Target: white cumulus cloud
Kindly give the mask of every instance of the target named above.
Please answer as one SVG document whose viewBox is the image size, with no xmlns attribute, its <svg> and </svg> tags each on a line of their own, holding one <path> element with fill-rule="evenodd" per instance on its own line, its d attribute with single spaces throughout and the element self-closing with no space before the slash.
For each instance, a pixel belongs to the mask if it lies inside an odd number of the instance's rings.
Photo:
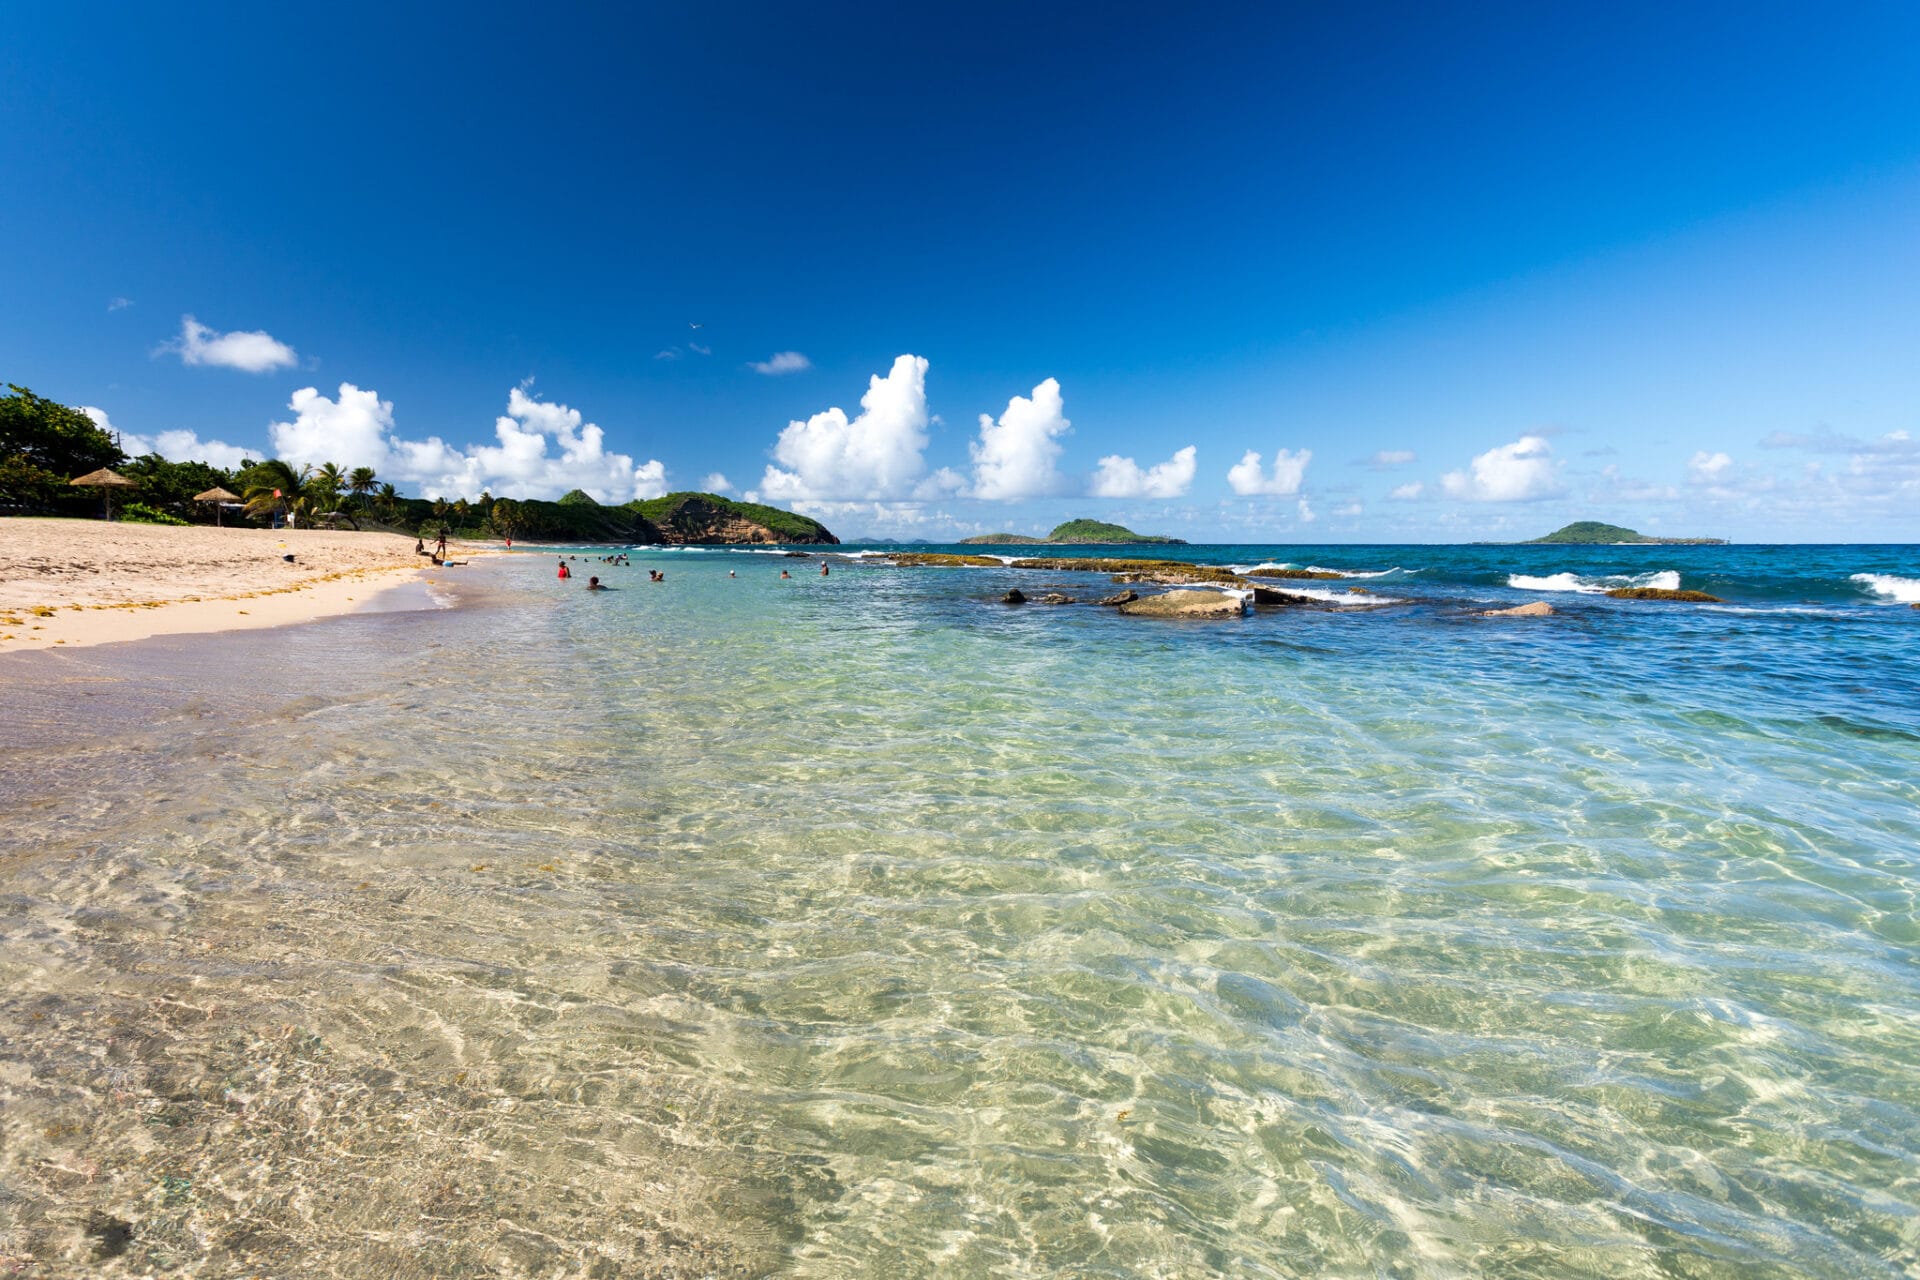
<svg viewBox="0 0 1920 1280">
<path fill-rule="evenodd" d="M 730 492 L 732 487 L 727 477 L 722 473 L 716 471 L 705 476 L 701 482 L 703 491 L 711 493 L 722 494 Z"/>
<path fill-rule="evenodd" d="M 774 376 L 805 371 L 812 368 L 810 360 L 803 354 L 796 351 L 781 351 L 764 361 L 750 362 L 748 367 L 761 374 Z"/>
<path fill-rule="evenodd" d="M 1293 496 L 1301 490 L 1306 469 L 1312 459 L 1312 450 L 1302 449 L 1296 452 L 1280 448 L 1275 454 L 1270 476 L 1262 467 L 1262 454 L 1253 450 L 1246 451 L 1239 463 L 1230 468 L 1227 479 L 1234 493 L 1244 496 L 1262 495 L 1277 496 Z"/>
<path fill-rule="evenodd" d="M 1425 490 L 1424 482 L 1414 481 L 1395 487 L 1388 495 L 1391 500 L 1407 501 L 1415 500 L 1421 497 Z"/>
<path fill-rule="evenodd" d="M 178 352 L 184 365 L 226 367 L 252 373 L 262 373 L 295 366 L 298 360 L 294 349 L 263 331 L 235 331 L 221 333 L 201 324 L 191 315 L 183 315 L 181 331 L 177 338 L 162 345 L 160 352 Z"/>
<path fill-rule="evenodd" d="M 297 465 L 335 462 L 345 467 L 370 466 L 392 483 L 415 486 L 426 496 L 476 498 L 483 490 L 508 497 L 553 499 L 577 487 L 608 504 L 659 496 L 667 492 L 665 465 L 655 459 L 637 465 L 631 456 L 606 451 L 603 430 L 569 406 L 535 399 L 519 386 L 510 390 L 507 413 L 494 421 L 496 444 L 458 448 L 435 436 L 416 441 L 395 434 L 393 407 L 373 391 L 342 382 L 334 400 L 309 387 L 295 392 L 289 403 L 293 421 L 272 423 L 268 431 L 277 455 Z"/>
<path fill-rule="evenodd" d="M 157 454 L 171 461 L 199 461 L 228 470 L 236 469 L 254 455 L 249 450 L 217 441 L 201 440 L 195 432 L 185 429 L 166 430 L 149 437 L 142 434 L 121 431 L 112 424 L 106 411 L 93 406 L 79 406 L 79 411 L 88 416 L 100 429 L 118 434 L 121 447 L 131 458 Z"/>
<path fill-rule="evenodd" d="M 1710 454 L 1704 450 L 1698 450 L 1689 460 L 1687 466 L 1688 479 L 1695 484 L 1705 485 L 1718 484 L 1733 464 L 1732 458 L 1726 452 L 1715 452 Z"/>
<path fill-rule="evenodd" d="M 1376 452 L 1369 461 L 1369 465 L 1376 470 L 1388 469 L 1413 462 L 1417 455 L 1411 450 L 1382 450 Z"/>
<path fill-rule="evenodd" d="M 929 363 L 924 357 L 904 354 L 896 358 L 887 376 L 874 375 L 860 403 L 862 412 L 850 419 L 842 408 L 832 407 L 803 421 L 793 421 L 781 432 L 773 451 L 777 464 L 766 468 L 755 499 L 775 502 L 896 500 L 910 495 L 925 468 L 922 453 L 928 442 L 925 379 Z"/>
<path fill-rule="evenodd" d="M 1089 489 L 1090 496 L 1118 498 L 1176 498 L 1186 494 L 1196 473 L 1196 446 L 1186 446 L 1161 463 L 1143 470 L 1132 458 L 1114 455 L 1101 458 Z"/>
<path fill-rule="evenodd" d="M 1317 519 L 1316 513 L 1312 509 L 1307 499 L 1303 497 L 1298 500 L 1297 508 L 1299 517 L 1302 523 L 1311 523 Z"/>
<path fill-rule="evenodd" d="M 1049 495 L 1061 487 L 1055 463 L 1062 449 L 1056 440 L 1071 430 L 1070 421 L 1064 416 L 1062 391 L 1057 380 L 1050 377 L 1034 388 L 1031 398 L 1013 396 L 998 422 L 985 413 L 979 416 L 979 439 L 969 446 L 974 468 L 971 496 L 979 499 L 1013 501 Z"/>
<path fill-rule="evenodd" d="M 1558 465 L 1545 438 L 1537 435 L 1525 435 L 1514 442 L 1493 448 L 1475 457 L 1467 470 L 1449 472 L 1441 478 L 1441 486 L 1449 496 L 1471 501 L 1492 502 L 1530 501 L 1555 496 L 1562 492 Z"/>
</svg>

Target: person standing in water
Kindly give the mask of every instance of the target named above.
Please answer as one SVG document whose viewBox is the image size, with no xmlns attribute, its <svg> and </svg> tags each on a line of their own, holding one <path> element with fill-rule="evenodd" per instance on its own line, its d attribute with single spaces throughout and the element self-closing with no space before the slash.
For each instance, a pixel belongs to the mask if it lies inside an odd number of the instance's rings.
<svg viewBox="0 0 1920 1280">
<path fill-rule="evenodd" d="M 557 577 L 562 580 L 570 579 L 571 575 L 564 558 L 559 560 Z"/>
</svg>

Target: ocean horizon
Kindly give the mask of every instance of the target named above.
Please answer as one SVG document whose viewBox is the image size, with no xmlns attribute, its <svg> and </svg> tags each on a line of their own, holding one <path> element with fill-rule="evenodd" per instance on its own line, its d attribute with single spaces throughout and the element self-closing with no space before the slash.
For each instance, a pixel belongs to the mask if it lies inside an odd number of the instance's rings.
<svg viewBox="0 0 1920 1280">
<path fill-rule="evenodd" d="M 1120 589 L 1104 572 L 891 566 L 884 547 L 680 548 L 539 547 L 444 572 L 423 604 L 282 629 L 0 657 L 8 910 L 0 914 L 0 1033 L 10 1060 L 0 1170 L 31 1236 L 101 1187 L 142 1212 L 129 1260 L 213 1276 L 233 1257 L 274 1273 L 883 1276 L 1901 1277 L 1920 1257 L 1920 577 L 1920 548 L 1908 545 L 910 547 L 1035 557 L 1103 554 L 1338 574 L 1273 584 L 1308 603 L 1200 622 L 1123 616 L 1091 602 Z M 1630 587 L 1709 592 L 1720 604 L 1613 599 Z M 1553 617 L 1480 616 L 1544 599 Z M 1002 604 L 1010 587 L 1075 604 Z"/>
</svg>

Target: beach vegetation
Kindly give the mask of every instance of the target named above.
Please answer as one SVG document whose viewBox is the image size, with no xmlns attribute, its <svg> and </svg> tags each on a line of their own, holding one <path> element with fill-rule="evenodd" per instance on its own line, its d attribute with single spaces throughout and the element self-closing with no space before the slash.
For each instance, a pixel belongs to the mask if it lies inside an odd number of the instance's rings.
<svg viewBox="0 0 1920 1280">
<path fill-rule="evenodd" d="M 23 386 L 7 384 L 8 395 L 0 396 L 0 508 L 51 514 L 76 514 L 98 506 L 97 496 L 72 489 L 68 483 L 75 477 L 100 468 L 118 466 L 127 457 L 115 437 L 80 410 L 40 396 Z"/>
<path fill-rule="evenodd" d="M 839 540 L 817 521 L 777 508 L 689 490 L 611 507 L 578 488 L 555 500 L 497 498 L 489 491 L 474 499 L 456 496 L 406 497 L 368 465 L 348 468 L 329 461 L 315 467 L 278 458 L 244 459 L 236 470 L 151 454 L 129 459 L 115 437 L 82 411 L 13 385 L 0 402 L 0 511 L 15 514 L 79 515 L 99 512 L 97 496 L 71 487 L 72 477 L 103 466 L 115 468 L 139 486 L 128 495 L 157 522 L 213 523 L 215 506 L 194 501 L 197 494 L 221 487 L 243 496 L 246 519 L 258 524 L 291 514 L 303 524 L 342 521 L 356 529 L 365 525 L 414 535 L 482 539 L 497 537 L 583 543 L 783 542 L 831 545 Z"/>
<path fill-rule="evenodd" d="M 78 409 L 39 396 L 23 386 L 8 384 L 9 394 L 0 398 L 0 456 L 23 458 L 28 464 L 60 475 L 63 481 L 99 468 L 117 466 L 126 456 L 113 436 Z"/>
<path fill-rule="evenodd" d="M 119 510 L 119 518 L 124 521 L 162 525 L 187 526 L 191 522 L 145 502 L 130 502 L 122 505 Z"/>
<path fill-rule="evenodd" d="M 147 454 L 130 460 L 118 468 L 121 474 L 139 483 L 138 499 L 140 503 L 188 523 L 211 519 L 207 508 L 194 502 L 195 495 L 217 487 L 243 493 L 233 472 L 199 461 L 171 461 L 157 454 Z M 243 463 L 242 471 L 254 464 Z"/>
</svg>

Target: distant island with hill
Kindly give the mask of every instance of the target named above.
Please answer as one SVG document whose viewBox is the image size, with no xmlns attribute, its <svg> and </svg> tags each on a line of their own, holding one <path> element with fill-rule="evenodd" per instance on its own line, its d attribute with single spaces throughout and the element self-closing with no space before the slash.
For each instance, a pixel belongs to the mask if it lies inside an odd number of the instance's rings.
<svg viewBox="0 0 1920 1280">
<path fill-rule="evenodd" d="M 1726 539 L 1699 537 L 1660 537 L 1645 535 L 1628 528 L 1596 521 L 1577 521 L 1542 537 L 1530 540 L 1518 545 L 1617 545 L 1626 544 L 1649 545 L 1726 545 Z"/>
<path fill-rule="evenodd" d="M 1075 518 L 1059 524 L 1044 538 L 1008 533 L 987 534 L 961 540 L 960 545 L 1042 545 L 1075 544 L 1115 545 L 1136 544 L 1187 545 L 1183 539 L 1162 536 L 1138 534 L 1120 525 L 1086 518 Z"/>
<path fill-rule="evenodd" d="M 761 504 L 738 501 L 711 493 L 682 491 L 651 499 L 639 499 L 617 506 L 604 506 L 583 491 L 573 490 L 551 505 L 576 511 L 575 519 L 557 521 L 573 525 L 569 533 L 584 540 L 625 541 L 669 545 L 728 545 L 761 544 L 837 545 L 840 540 L 819 522 L 793 512 Z M 582 527 L 597 522 L 600 528 Z M 547 505 L 526 503 L 530 507 Z"/>
</svg>

